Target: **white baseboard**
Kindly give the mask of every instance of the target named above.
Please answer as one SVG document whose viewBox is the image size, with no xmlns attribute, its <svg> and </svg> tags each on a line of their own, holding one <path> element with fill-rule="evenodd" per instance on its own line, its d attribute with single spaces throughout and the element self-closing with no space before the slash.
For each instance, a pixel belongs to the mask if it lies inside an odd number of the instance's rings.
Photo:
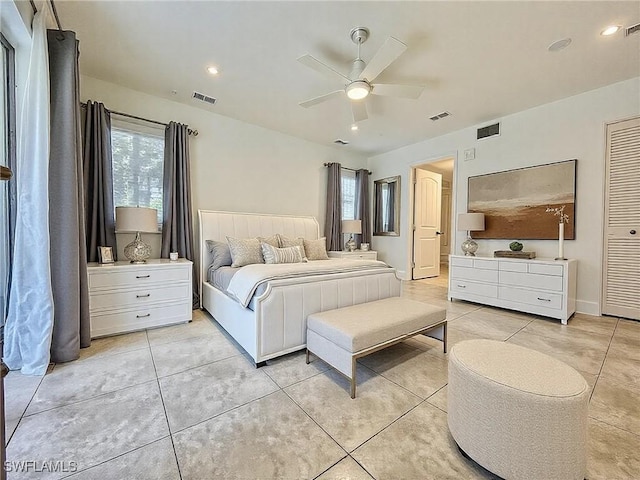
<svg viewBox="0 0 640 480">
<path fill-rule="evenodd" d="M 596 302 L 592 302 L 581 300 L 576 300 L 576 312 L 595 316 L 600 316 L 600 305 Z"/>
<path fill-rule="evenodd" d="M 396 270 L 398 277 L 402 280 L 408 281 L 411 280 L 411 277 L 407 275 L 407 272 L 405 271 Z"/>
</svg>

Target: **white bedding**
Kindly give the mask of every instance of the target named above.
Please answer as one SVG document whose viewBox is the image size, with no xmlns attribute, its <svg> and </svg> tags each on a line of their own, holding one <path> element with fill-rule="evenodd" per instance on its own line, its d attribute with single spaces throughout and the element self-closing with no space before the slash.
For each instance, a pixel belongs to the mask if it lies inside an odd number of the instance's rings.
<svg viewBox="0 0 640 480">
<path fill-rule="evenodd" d="M 262 284 L 271 280 L 287 278 L 305 277 L 358 271 L 387 269 L 391 268 L 383 262 L 371 260 L 359 260 L 332 259 L 312 261 L 305 263 L 283 264 L 257 264 L 244 266 L 235 273 L 227 289 L 227 293 L 231 295 L 244 307 L 248 306 L 257 288 Z"/>
</svg>

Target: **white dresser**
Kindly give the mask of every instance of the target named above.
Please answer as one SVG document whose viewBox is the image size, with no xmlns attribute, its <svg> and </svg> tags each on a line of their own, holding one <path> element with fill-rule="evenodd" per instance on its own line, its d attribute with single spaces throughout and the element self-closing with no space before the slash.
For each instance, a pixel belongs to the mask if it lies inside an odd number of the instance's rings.
<svg viewBox="0 0 640 480">
<path fill-rule="evenodd" d="M 348 251 L 329 251 L 327 255 L 331 258 L 354 259 L 377 260 L 377 251 L 367 250 L 368 251 L 356 250 L 352 252 Z"/>
<path fill-rule="evenodd" d="M 173 261 L 162 259 L 153 259 L 144 264 L 132 264 L 128 262 L 119 262 L 107 264 L 88 263 L 88 277 L 90 304 L 91 330 L 91 338 L 189 321 L 192 317 L 192 262 L 184 259 Z"/>
<path fill-rule="evenodd" d="M 451 255 L 449 275 L 449 299 L 458 299 L 560 319 L 564 325 L 575 311 L 577 260 L 513 259 L 486 257 L 475 257 Z"/>
</svg>

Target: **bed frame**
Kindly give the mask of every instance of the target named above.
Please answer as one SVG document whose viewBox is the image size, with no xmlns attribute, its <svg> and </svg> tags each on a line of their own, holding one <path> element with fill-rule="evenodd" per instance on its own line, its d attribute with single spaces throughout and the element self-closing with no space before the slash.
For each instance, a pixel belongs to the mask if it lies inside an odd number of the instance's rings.
<svg viewBox="0 0 640 480">
<path fill-rule="evenodd" d="M 256 214 L 198 210 L 200 259 L 199 266 L 200 306 L 210 312 L 214 318 L 242 347 L 254 360 L 257 366 L 263 365 L 265 361 L 306 347 L 306 318 L 310 314 L 400 295 L 401 283 L 394 268 L 381 271 L 359 271 L 313 277 L 277 280 L 269 282 L 264 293 L 253 299 L 253 310 L 244 307 L 207 282 L 207 270 L 211 260 L 206 244 L 206 240 L 226 241 L 226 236 L 241 238 L 267 237 L 277 233 L 290 237 L 301 237 L 311 240 L 319 238 L 319 225 L 314 217 Z"/>
</svg>

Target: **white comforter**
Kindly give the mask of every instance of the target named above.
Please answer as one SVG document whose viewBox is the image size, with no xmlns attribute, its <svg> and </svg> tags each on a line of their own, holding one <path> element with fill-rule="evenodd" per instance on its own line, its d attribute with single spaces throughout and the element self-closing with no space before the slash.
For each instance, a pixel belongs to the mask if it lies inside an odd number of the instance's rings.
<svg viewBox="0 0 640 480">
<path fill-rule="evenodd" d="M 261 264 L 247 265 L 234 274 L 226 291 L 245 307 L 248 306 L 255 291 L 262 284 L 271 280 L 324 275 L 328 274 L 367 270 L 375 270 L 391 268 L 385 262 L 370 260 L 356 260 L 332 259 L 326 260 L 310 261 L 306 263 L 282 264 Z"/>
</svg>

